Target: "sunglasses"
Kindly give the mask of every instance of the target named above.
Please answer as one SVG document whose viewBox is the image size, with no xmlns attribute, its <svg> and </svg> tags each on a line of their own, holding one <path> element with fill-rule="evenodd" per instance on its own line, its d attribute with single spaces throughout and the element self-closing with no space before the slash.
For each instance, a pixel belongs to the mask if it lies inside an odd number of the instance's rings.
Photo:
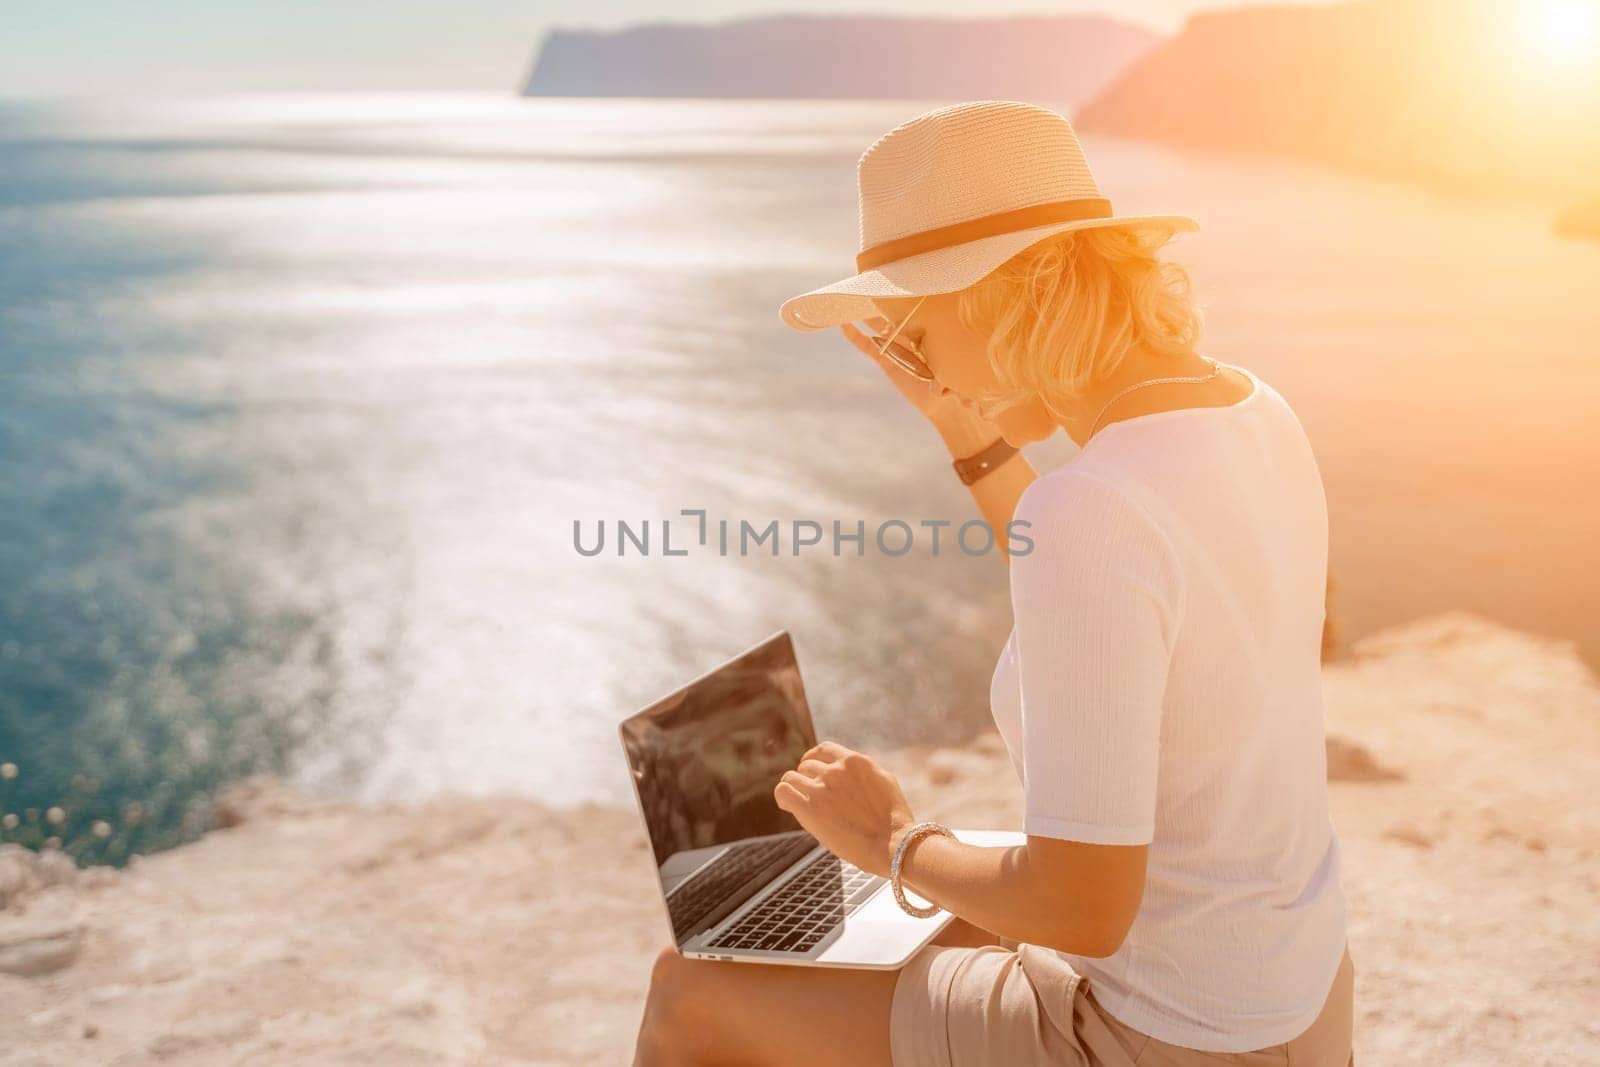
<svg viewBox="0 0 1600 1067">
<path fill-rule="evenodd" d="M 876 343 L 879 355 L 889 360 L 916 379 L 923 382 L 933 382 L 936 378 L 922 356 L 918 343 L 908 340 L 897 340 L 899 333 L 911 319 L 927 297 L 922 297 L 902 321 L 887 337 L 876 334 L 871 335 L 871 340 Z"/>
</svg>

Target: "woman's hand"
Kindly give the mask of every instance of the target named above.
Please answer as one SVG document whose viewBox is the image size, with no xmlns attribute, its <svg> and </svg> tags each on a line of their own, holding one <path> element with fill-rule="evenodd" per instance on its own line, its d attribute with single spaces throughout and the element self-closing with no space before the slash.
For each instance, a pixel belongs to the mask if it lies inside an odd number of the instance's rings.
<svg viewBox="0 0 1600 1067">
<path fill-rule="evenodd" d="M 833 742 L 823 742 L 805 753 L 796 769 L 785 773 L 773 793 L 778 806 L 794 815 L 804 829 L 835 855 L 869 873 L 887 877 L 897 834 L 915 822 L 897 779 L 869 756 Z"/>
<path fill-rule="evenodd" d="M 957 395 L 938 382 L 921 382 L 888 358 L 879 355 L 873 339 L 852 324 L 846 322 L 840 328 L 847 340 L 879 367 L 895 388 L 914 408 L 931 422 L 943 438 L 953 455 L 962 456 L 973 454 L 994 441 L 1001 434 L 995 425 L 962 406 Z M 892 328 L 881 316 L 862 320 L 870 327 L 881 332 Z"/>
<path fill-rule="evenodd" d="M 844 323 L 840 328 L 847 339 L 879 367 L 901 395 L 917 410 L 931 420 L 961 409 L 957 398 L 936 381 L 922 382 L 889 359 L 878 354 L 876 342 L 852 323 Z M 872 329 L 882 332 L 892 328 L 882 317 L 872 317 L 862 320 Z"/>
</svg>

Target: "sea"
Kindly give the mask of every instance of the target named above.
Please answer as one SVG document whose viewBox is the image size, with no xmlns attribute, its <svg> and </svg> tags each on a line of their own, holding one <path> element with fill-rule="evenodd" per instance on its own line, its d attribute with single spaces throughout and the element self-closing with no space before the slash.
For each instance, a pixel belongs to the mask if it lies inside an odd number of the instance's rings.
<svg viewBox="0 0 1600 1067">
<path fill-rule="evenodd" d="M 781 300 L 854 272 L 856 159 L 879 134 L 942 101 L 526 99 L 484 94 L 345 94 L 0 102 L 0 814 L 0 841 L 59 838 L 81 859 L 119 860 L 199 832 L 218 788 L 263 771 L 312 791 L 387 803 L 506 791 L 555 805 L 631 803 L 615 727 L 629 713 L 780 629 L 793 635 L 819 733 L 857 747 L 956 742 L 986 725 L 988 676 L 1010 624 L 1004 558 L 951 543 L 975 512 L 936 436 L 836 329 L 800 334 L 779 322 Z M 1205 353 L 1252 368 L 1294 404 L 1315 447 L 1330 500 L 1334 616 L 1343 642 L 1437 611 L 1464 610 L 1600 652 L 1600 246 L 1554 235 L 1554 205 L 1410 186 L 1286 161 L 1086 136 L 1084 146 L 1117 211 L 1190 213 L 1204 228 L 1173 242 L 1206 314 Z M 1065 438 L 1029 448 L 1041 469 L 1071 460 Z M 819 545 L 796 545 L 805 522 L 823 532 Z M 942 553 L 925 535 L 948 521 Z"/>
</svg>

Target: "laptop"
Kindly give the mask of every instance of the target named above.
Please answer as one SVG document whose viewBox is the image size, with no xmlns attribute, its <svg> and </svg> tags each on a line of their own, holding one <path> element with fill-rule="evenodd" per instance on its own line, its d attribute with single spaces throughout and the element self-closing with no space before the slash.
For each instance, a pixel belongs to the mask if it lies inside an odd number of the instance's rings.
<svg viewBox="0 0 1600 1067">
<path fill-rule="evenodd" d="M 783 630 L 625 720 L 618 728 L 654 856 L 669 924 L 678 951 L 689 958 L 895 970 L 926 944 L 954 917 L 942 910 L 927 918 L 911 917 L 898 906 L 886 879 L 863 871 L 831 854 L 775 803 L 773 792 L 779 781 L 817 741 L 790 635 Z M 1015 845 L 1025 841 L 1022 832 L 955 830 L 957 839 L 979 845 Z M 906 888 L 913 905 L 928 904 Z"/>
</svg>

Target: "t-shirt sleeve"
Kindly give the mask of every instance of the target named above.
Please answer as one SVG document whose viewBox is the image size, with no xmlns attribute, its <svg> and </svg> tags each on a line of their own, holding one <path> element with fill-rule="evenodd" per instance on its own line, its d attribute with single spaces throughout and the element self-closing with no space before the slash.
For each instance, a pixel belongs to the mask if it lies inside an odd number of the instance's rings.
<svg viewBox="0 0 1600 1067">
<path fill-rule="evenodd" d="M 1128 491 L 1095 476 L 1062 469 L 1035 481 L 1023 494 L 1013 519 L 1027 522 L 1032 550 L 1012 553 L 1010 567 L 1020 682 L 1026 834 L 1092 843 L 1130 845 L 1153 841 L 1163 697 L 1183 603 L 1183 572 L 1171 540 Z"/>
</svg>

